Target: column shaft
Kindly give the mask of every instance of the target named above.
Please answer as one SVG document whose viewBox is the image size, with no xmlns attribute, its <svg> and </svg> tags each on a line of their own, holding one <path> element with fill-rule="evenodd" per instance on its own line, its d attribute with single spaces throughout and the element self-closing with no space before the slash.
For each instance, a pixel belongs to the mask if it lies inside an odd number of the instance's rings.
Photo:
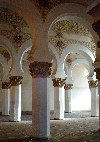
<svg viewBox="0 0 100 142">
<path fill-rule="evenodd" d="M 11 93 L 10 106 L 10 121 L 21 121 L 21 85 L 17 86 L 11 86 Z"/>
<path fill-rule="evenodd" d="M 10 89 L 2 89 L 2 115 L 9 115 L 9 111 L 10 103 Z"/>
<path fill-rule="evenodd" d="M 99 100 L 99 131 L 100 129 L 100 79 L 98 82 L 98 88 Z"/>
<path fill-rule="evenodd" d="M 91 88 L 91 116 L 98 116 L 99 115 L 98 112 L 98 108 L 99 110 L 98 105 L 98 98 L 97 87 L 93 88 Z"/>
<path fill-rule="evenodd" d="M 67 113 L 72 112 L 71 107 L 71 89 L 67 90 L 65 90 L 65 113 Z"/>
<path fill-rule="evenodd" d="M 54 87 L 54 119 L 64 119 L 64 87 Z"/>
<path fill-rule="evenodd" d="M 41 62 L 33 61 L 35 62 L 29 64 L 31 65 L 29 66 L 32 77 L 32 123 L 33 133 L 33 137 L 40 138 L 48 138 L 50 135 L 50 101 L 49 97 L 48 88 L 47 77 L 49 77 L 51 73 L 51 68 L 52 64 L 47 62 Z"/>
<path fill-rule="evenodd" d="M 50 102 L 49 97 L 47 93 L 47 78 L 33 78 L 32 85 L 33 83 L 32 87 L 33 85 L 32 90 L 32 119 L 33 135 L 35 137 L 42 138 L 49 137 L 50 135 L 50 123 L 49 125 L 50 121 L 49 123 L 50 119 L 50 113 L 49 100 Z"/>
</svg>

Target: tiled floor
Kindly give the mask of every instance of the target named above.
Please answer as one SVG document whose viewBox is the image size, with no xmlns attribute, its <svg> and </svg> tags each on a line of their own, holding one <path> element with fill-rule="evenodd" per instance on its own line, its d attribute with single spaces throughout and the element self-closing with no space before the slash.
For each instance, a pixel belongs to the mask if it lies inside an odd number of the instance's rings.
<svg viewBox="0 0 100 142">
<path fill-rule="evenodd" d="M 75 114 L 78 113 L 78 112 L 74 113 L 69 117 L 73 117 L 72 116 L 75 118 L 66 118 L 65 120 L 50 120 L 50 122 L 51 138 L 47 140 L 41 140 L 43 139 L 37 140 L 36 141 L 33 137 L 32 139 L 32 122 L 30 121 L 29 120 L 31 120 L 31 116 L 22 116 L 22 120 L 26 120 L 26 118 L 29 121 L 15 122 L 0 122 L 0 142 L 100 142 L 100 132 L 98 132 L 99 126 L 99 121 L 98 117 L 87 117 L 91 114 L 89 113 L 88 112 L 88 116 L 86 112 L 80 112 L 79 113 L 78 119 L 73 116 L 76 116 Z M 0 121 L 3 120 L 8 121 L 9 119 L 9 117 L 1 117 L 0 115 Z M 82 117 L 80 118 L 79 119 L 79 115 L 80 116 Z M 68 114 L 65 115 L 69 116 L 68 115 Z M 85 116 L 86 114 L 86 118 Z"/>
</svg>

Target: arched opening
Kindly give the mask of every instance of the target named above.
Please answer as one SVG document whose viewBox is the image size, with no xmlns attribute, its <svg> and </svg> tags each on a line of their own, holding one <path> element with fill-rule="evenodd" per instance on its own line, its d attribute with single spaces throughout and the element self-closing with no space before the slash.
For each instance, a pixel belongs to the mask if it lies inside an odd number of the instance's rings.
<svg viewBox="0 0 100 142">
<path fill-rule="evenodd" d="M 72 72 L 73 83 L 72 94 L 72 111 L 78 111 L 82 112 L 83 110 L 83 116 L 80 117 L 85 117 L 85 115 L 84 115 L 86 112 L 86 116 L 91 116 L 91 112 L 90 114 L 91 108 L 91 95 L 90 91 L 87 76 L 88 78 L 89 73 L 87 69 L 81 64 L 78 64 L 74 66 Z M 82 115 L 81 112 L 80 114 Z"/>
</svg>

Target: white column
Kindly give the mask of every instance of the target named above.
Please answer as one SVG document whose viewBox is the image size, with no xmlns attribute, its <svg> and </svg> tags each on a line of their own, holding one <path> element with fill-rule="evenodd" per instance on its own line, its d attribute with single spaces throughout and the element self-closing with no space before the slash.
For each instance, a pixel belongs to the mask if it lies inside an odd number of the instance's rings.
<svg viewBox="0 0 100 142">
<path fill-rule="evenodd" d="M 50 114 L 49 97 L 47 93 L 47 78 L 36 78 L 34 79 L 33 77 L 32 92 L 32 120 L 33 132 L 34 132 L 33 136 L 36 137 L 40 138 L 45 137 L 43 138 L 48 137 L 50 136 L 50 123 L 49 125 L 50 121 L 49 123 L 50 119 Z"/>
<path fill-rule="evenodd" d="M 99 132 L 100 130 L 100 78 L 99 76 L 98 84 L 98 88 L 99 100 Z"/>
<path fill-rule="evenodd" d="M 21 83 L 22 77 L 23 76 L 12 76 L 10 79 L 11 84 L 11 88 L 10 103 L 10 121 L 21 121 L 21 85 L 22 81 Z"/>
<path fill-rule="evenodd" d="M 56 78 L 54 79 L 53 79 L 54 93 L 54 119 L 64 119 L 64 94 L 65 96 L 64 91 L 64 87 L 63 87 L 65 82 L 63 82 L 67 79 Z"/>
<path fill-rule="evenodd" d="M 93 88 L 91 88 L 91 116 L 99 116 L 98 111 L 99 107 L 98 109 L 98 98 L 97 87 Z"/>
<path fill-rule="evenodd" d="M 72 88 L 72 84 L 67 84 L 64 86 L 65 92 L 65 113 L 69 113 L 72 112 L 71 107 L 71 98 L 72 90 L 71 92 Z"/>
<path fill-rule="evenodd" d="M 9 111 L 10 107 L 9 109 L 10 105 L 10 89 L 2 89 L 2 115 L 9 115 Z"/>
<path fill-rule="evenodd" d="M 11 86 L 11 91 L 10 104 L 10 121 L 21 121 L 21 84 L 17 86 Z"/>
<path fill-rule="evenodd" d="M 98 96 L 97 83 L 97 79 L 96 81 L 92 80 L 90 82 L 89 80 L 89 85 L 91 93 L 91 116 L 98 116 L 99 115 L 98 112 L 99 108 L 98 107 L 98 98 L 99 100 Z"/>
<path fill-rule="evenodd" d="M 64 87 L 54 87 L 54 119 L 64 119 Z"/>
<path fill-rule="evenodd" d="M 47 86 L 48 88 L 47 78 L 51 73 L 51 65 L 53 64 L 46 62 L 38 62 L 34 61 L 36 62 L 30 63 L 30 70 L 32 77 L 32 123 L 33 133 L 33 137 L 40 138 L 48 138 L 50 135 L 50 102 L 48 90 Z"/>
</svg>

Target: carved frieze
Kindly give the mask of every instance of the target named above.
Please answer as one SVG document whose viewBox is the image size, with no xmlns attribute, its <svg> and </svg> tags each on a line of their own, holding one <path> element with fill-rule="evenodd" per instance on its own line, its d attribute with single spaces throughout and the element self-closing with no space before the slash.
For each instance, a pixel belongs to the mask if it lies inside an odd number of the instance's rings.
<svg viewBox="0 0 100 142">
<path fill-rule="evenodd" d="M 66 84 L 65 82 L 64 89 L 67 90 L 72 89 L 73 84 Z"/>
<path fill-rule="evenodd" d="M 21 76 L 11 76 L 10 78 L 9 76 L 9 81 L 12 87 L 13 86 L 17 86 L 23 83 L 22 82 L 23 77 Z"/>
<path fill-rule="evenodd" d="M 56 87 L 60 87 L 64 86 L 66 78 L 62 79 L 63 78 L 54 78 L 56 79 L 52 79 L 53 83 L 53 86 Z"/>
<path fill-rule="evenodd" d="M 2 89 L 7 89 L 11 88 L 11 86 L 10 82 L 2 82 Z"/>
<path fill-rule="evenodd" d="M 35 61 L 32 63 L 30 63 L 29 67 L 30 73 L 33 78 L 46 78 L 50 76 L 51 75 L 51 71 L 52 63 L 44 62 L 39 62 Z"/>
<path fill-rule="evenodd" d="M 89 83 L 89 88 L 96 88 L 98 84 L 98 81 L 96 80 L 92 80 L 88 81 Z"/>
</svg>

